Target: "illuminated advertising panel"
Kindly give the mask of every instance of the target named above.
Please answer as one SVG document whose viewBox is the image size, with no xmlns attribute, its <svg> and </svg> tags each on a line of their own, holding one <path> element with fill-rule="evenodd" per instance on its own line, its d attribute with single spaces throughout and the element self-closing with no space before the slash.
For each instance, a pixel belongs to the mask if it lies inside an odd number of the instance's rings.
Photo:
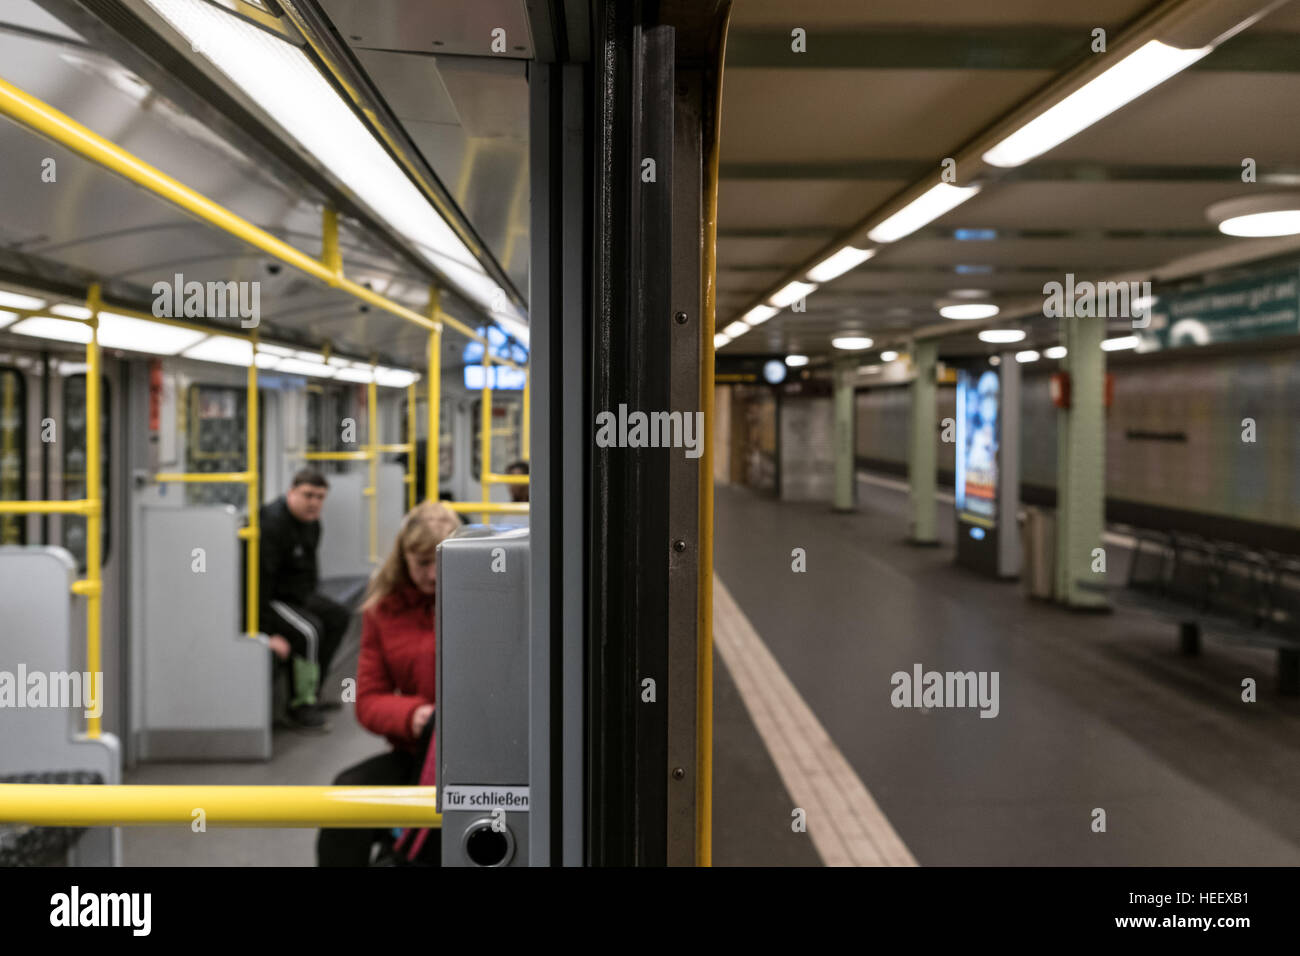
<svg viewBox="0 0 1300 956">
<path fill-rule="evenodd" d="M 998 460 L 1000 433 L 1000 386 L 998 373 L 992 369 L 959 371 L 956 396 L 957 438 L 955 477 L 955 501 L 959 519 L 978 528 L 991 529 L 996 527 L 998 514 Z M 979 539 L 984 537 L 978 533 L 971 536 Z"/>
</svg>

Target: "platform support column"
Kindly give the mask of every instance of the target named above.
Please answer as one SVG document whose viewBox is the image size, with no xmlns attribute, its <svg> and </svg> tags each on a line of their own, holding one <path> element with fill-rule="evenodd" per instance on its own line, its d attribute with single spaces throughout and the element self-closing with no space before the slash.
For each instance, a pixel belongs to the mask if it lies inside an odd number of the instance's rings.
<svg viewBox="0 0 1300 956">
<path fill-rule="evenodd" d="M 833 511 L 841 512 L 851 512 L 855 510 L 854 477 L 854 442 L 853 409 L 854 397 L 853 380 L 856 370 L 856 361 L 839 360 L 835 363 L 833 373 L 833 425 L 834 483 Z"/>
<path fill-rule="evenodd" d="M 1101 548 L 1104 527 L 1105 411 L 1103 404 L 1105 354 L 1100 346 L 1106 331 L 1106 318 L 1076 317 L 1061 319 L 1061 342 L 1068 350 L 1061 367 L 1070 379 L 1070 407 L 1058 410 L 1056 600 L 1079 609 L 1100 609 L 1108 606 L 1105 572 L 1092 570 L 1099 565 L 1094 550 Z"/>
<path fill-rule="evenodd" d="M 912 347 L 912 361 L 915 374 L 911 384 L 911 410 L 909 452 L 909 539 L 912 543 L 928 545 L 937 543 L 935 498 L 936 488 L 936 384 L 935 377 L 937 346 L 933 341 L 916 341 Z"/>
</svg>

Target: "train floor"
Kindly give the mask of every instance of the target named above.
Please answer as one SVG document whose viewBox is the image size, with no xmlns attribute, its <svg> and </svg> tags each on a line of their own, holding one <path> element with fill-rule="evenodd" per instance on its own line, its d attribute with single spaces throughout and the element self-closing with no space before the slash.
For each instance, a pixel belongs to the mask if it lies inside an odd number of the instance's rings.
<svg viewBox="0 0 1300 956">
<path fill-rule="evenodd" d="M 1084 615 L 1026 598 L 1019 583 L 994 581 L 953 565 L 953 509 L 940 504 L 941 548 L 918 548 L 906 544 L 906 496 L 896 483 L 859 474 L 857 512 L 837 515 L 824 504 L 790 504 L 739 486 L 718 486 L 715 515 L 715 574 L 814 717 L 800 753 L 817 748 L 840 753 L 866 792 L 855 809 L 824 800 L 821 820 L 808 813 L 809 833 L 844 828 L 849 812 L 869 819 L 863 828 L 896 835 L 921 865 L 1294 865 L 1300 862 L 1300 700 L 1276 696 L 1274 653 L 1207 640 L 1199 658 L 1180 656 L 1175 625 L 1132 610 Z M 922 670 L 999 672 L 999 713 L 983 720 L 976 709 L 894 707 L 892 674 Z M 795 801 L 810 793 L 816 768 L 782 774 Z M 1256 679 L 1259 702 L 1242 702 L 1242 680 Z M 764 740 L 774 755 L 791 746 L 788 737 Z M 792 570 L 796 547 L 805 550 L 806 572 Z M 1108 553 L 1120 538 L 1107 533 Z"/>
<path fill-rule="evenodd" d="M 715 667 L 715 716 L 714 865 L 820 865 L 820 858 L 806 838 L 789 827 L 792 802 L 724 664 L 720 660 Z M 356 723 L 350 704 L 330 713 L 331 730 L 323 734 L 276 730 L 273 758 L 270 762 L 141 764 L 125 775 L 128 784 L 329 784 L 339 771 L 384 749 L 388 745 Z M 123 828 L 122 835 L 124 864 L 130 866 L 314 866 L 316 830 L 214 828 L 195 834 L 188 828 Z M 336 657 L 327 686 L 339 689 L 343 678 L 354 674 L 360 645 L 359 617 L 355 620 Z"/>
</svg>

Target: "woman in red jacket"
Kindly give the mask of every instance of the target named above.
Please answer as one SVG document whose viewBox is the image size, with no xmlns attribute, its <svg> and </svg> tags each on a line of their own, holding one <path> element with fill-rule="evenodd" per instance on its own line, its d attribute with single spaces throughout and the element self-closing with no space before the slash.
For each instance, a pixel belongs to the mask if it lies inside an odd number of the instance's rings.
<svg viewBox="0 0 1300 956">
<path fill-rule="evenodd" d="M 440 503 L 424 502 L 405 516 L 391 554 L 372 580 L 363 607 L 362 643 L 357 667 L 356 714 L 363 727 L 387 738 L 394 748 L 347 769 L 333 781 L 338 786 L 408 785 L 418 782 L 432 732 L 435 694 L 435 649 L 436 547 L 462 524 L 454 513 Z M 325 829 L 318 839 L 318 859 L 320 866 L 367 866 L 375 843 L 387 840 L 388 831 L 367 829 Z M 437 844 L 431 841 L 420 857 L 436 857 Z"/>
</svg>

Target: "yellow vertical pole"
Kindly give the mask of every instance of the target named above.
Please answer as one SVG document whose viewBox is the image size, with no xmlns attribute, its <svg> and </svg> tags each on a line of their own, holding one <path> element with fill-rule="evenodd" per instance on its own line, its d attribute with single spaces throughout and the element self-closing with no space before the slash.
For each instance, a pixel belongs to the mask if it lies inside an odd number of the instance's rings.
<svg viewBox="0 0 1300 956">
<path fill-rule="evenodd" d="M 426 479 L 425 500 L 439 501 L 440 451 L 440 396 L 441 340 L 442 327 L 439 317 L 440 292 L 436 287 L 430 287 L 429 317 L 438 324 L 429 334 L 427 366 L 428 392 L 427 396 Z"/>
<path fill-rule="evenodd" d="M 483 361 L 483 386 L 481 394 L 480 457 L 480 475 L 483 503 L 487 504 L 490 499 L 491 484 L 487 477 L 491 474 L 491 428 L 492 416 L 491 412 L 492 390 L 490 386 L 490 371 L 491 367 L 490 346 L 485 341 Z M 485 511 L 481 515 L 483 523 L 489 523 L 489 513 Z"/>
<path fill-rule="evenodd" d="M 245 536 L 246 550 L 246 617 L 248 637 L 256 637 L 259 632 L 260 582 L 260 494 L 258 446 L 259 428 L 258 368 L 255 359 L 258 336 L 254 332 L 252 339 L 254 357 L 247 370 L 246 427 L 246 469 L 248 476 L 246 497 L 248 512 L 248 528 Z"/>
<path fill-rule="evenodd" d="M 531 370 L 529 365 L 525 370 L 525 380 L 523 392 L 522 425 L 522 460 L 526 462 L 530 461 L 530 386 Z"/>
<path fill-rule="evenodd" d="M 87 564 L 87 631 L 86 670 L 93 675 L 102 673 L 101 644 L 102 584 L 101 571 L 101 528 L 104 503 L 101 496 L 101 373 L 98 340 L 98 319 L 101 303 L 101 290 L 98 282 L 89 289 L 87 306 L 91 313 L 89 323 L 92 335 L 86 346 L 86 439 L 85 497 L 88 501 L 86 558 Z M 101 716 L 87 717 L 86 735 L 90 738 L 98 738 L 101 733 Z"/>
<path fill-rule="evenodd" d="M 368 387 L 368 433 L 369 479 L 370 485 L 366 492 L 369 497 L 369 561 L 373 564 L 378 563 L 378 509 L 377 505 L 378 455 L 379 436 L 378 431 L 377 386 L 374 379 L 375 365 L 372 359 L 372 375 Z"/>
<path fill-rule="evenodd" d="M 416 505 L 416 387 L 413 382 L 408 388 L 407 428 L 406 429 L 408 450 L 407 457 L 407 471 L 406 480 L 408 487 L 407 501 L 408 505 L 408 511 L 413 509 Z"/>
</svg>

